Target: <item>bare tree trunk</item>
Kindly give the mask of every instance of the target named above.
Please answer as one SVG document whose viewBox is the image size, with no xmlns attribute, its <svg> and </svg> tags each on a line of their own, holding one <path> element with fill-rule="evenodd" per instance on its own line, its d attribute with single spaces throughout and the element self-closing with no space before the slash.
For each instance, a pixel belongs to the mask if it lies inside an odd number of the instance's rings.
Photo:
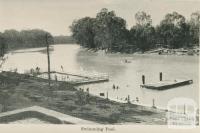
<svg viewBox="0 0 200 133">
<path fill-rule="evenodd" d="M 47 53 L 48 67 L 48 81 L 50 87 L 51 76 L 50 73 L 50 61 L 49 48 L 48 38 L 48 34 L 46 34 L 46 43 L 47 49 Z"/>
</svg>

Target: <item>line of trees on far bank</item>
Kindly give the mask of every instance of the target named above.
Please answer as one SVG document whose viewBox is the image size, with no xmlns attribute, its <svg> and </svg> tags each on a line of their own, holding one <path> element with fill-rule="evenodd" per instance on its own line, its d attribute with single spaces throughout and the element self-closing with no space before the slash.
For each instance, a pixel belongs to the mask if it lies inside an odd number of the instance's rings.
<svg viewBox="0 0 200 133">
<path fill-rule="evenodd" d="M 75 43 L 75 39 L 74 41 L 73 37 L 69 36 L 65 36 L 61 35 L 60 36 L 56 36 L 52 37 L 54 38 L 54 44 L 74 44 Z"/>
<path fill-rule="evenodd" d="M 42 47 L 46 46 L 46 36 L 48 36 L 48 41 L 49 43 L 53 43 L 53 37 L 50 33 L 43 30 L 38 29 L 26 30 L 19 31 L 11 29 L 12 30 L 5 30 L 2 34 L 0 31 L 0 56 L 3 56 L 5 53 L 5 51 L 10 50 L 22 48 L 27 48 Z"/>
<path fill-rule="evenodd" d="M 84 47 L 98 50 L 99 49 L 103 49 L 108 51 L 117 52 L 125 52 L 144 51 L 155 48 L 159 47 L 176 48 L 188 48 L 193 47 L 199 44 L 199 36 L 200 16 L 200 12 L 195 12 L 191 14 L 191 20 L 186 20 L 184 16 L 176 12 L 166 14 L 163 20 L 161 20 L 160 24 L 156 26 L 152 26 L 152 20 L 150 15 L 143 11 L 137 12 L 135 15 L 136 24 L 129 30 L 126 27 L 126 22 L 123 18 L 116 16 L 115 11 L 109 11 L 104 7 L 96 16 L 95 18 L 87 17 L 82 18 L 74 21 L 70 27 L 73 37 L 77 43 Z"/>
<path fill-rule="evenodd" d="M 4 39 L 1 32 L 0 35 L 0 57 L 3 57 L 5 53 L 6 48 L 4 42 L 3 44 L 4 41 Z"/>
</svg>

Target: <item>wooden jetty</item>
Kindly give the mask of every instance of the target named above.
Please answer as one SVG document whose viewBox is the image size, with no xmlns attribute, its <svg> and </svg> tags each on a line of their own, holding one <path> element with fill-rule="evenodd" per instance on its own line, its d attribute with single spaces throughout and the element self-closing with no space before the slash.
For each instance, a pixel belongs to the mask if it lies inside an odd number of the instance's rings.
<svg viewBox="0 0 200 133">
<path fill-rule="evenodd" d="M 74 76 L 84 78 L 91 78 L 91 77 L 83 75 L 77 74 L 67 73 L 54 71 L 52 71 L 49 73 L 53 74 L 57 74 L 69 76 L 67 75 L 72 76 Z M 42 74 L 47 74 L 48 72 L 41 72 L 43 73 L 39 73 Z"/>
<path fill-rule="evenodd" d="M 73 85 L 77 85 L 90 84 L 95 83 L 108 82 L 109 80 L 109 76 L 106 74 L 90 75 L 85 75 L 77 74 L 67 73 L 52 71 L 49 73 L 54 74 L 54 76 L 52 76 L 51 80 L 62 81 L 69 83 Z M 47 74 L 49 72 L 43 72 L 39 74 L 38 77 L 43 78 L 47 79 L 46 78 L 46 76 L 42 76 L 43 74 Z M 71 79 L 70 76 L 75 77 L 76 77 L 75 79 Z M 53 77 L 55 77 L 56 74 L 56 79 L 53 79 Z"/>
<path fill-rule="evenodd" d="M 161 71 L 159 74 L 159 82 L 154 83 L 150 83 L 146 84 L 145 81 L 145 77 L 146 76 L 142 75 L 142 81 L 143 85 L 140 85 L 140 87 L 149 89 L 162 90 L 173 88 L 181 86 L 188 85 L 193 83 L 193 80 L 163 80 L 163 74 Z"/>
<path fill-rule="evenodd" d="M 193 83 L 193 80 L 173 80 L 175 81 L 163 80 L 165 81 L 160 81 L 156 83 L 152 83 L 146 84 L 141 85 L 142 88 L 152 89 L 159 90 L 163 90 L 177 87 L 191 84 Z"/>
<path fill-rule="evenodd" d="M 73 81 L 70 81 L 70 84 L 75 85 L 81 85 L 86 84 L 99 83 L 105 82 L 109 81 L 109 78 L 108 78 L 98 77 L 100 78 L 90 79 L 85 79 Z"/>
</svg>

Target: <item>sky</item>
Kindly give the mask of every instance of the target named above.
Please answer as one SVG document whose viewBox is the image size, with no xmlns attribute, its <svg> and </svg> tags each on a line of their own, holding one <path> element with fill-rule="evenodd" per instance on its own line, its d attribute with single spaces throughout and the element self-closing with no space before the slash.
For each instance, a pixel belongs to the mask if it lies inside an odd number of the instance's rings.
<svg viewBox="0 0 200 133">
<path fill-rule="evenodd" d="M 153 21 L 153 25 L 157 25 L 164 17 L 167 13 L 171 13 L 174 11 L 176 11 L 184 16 L 188 19 L 190 18 L 190 14 L 195 11 L 200 10 L 200 0 L 0 0 L 0 33 L 7 29 L 14 29 L 18 30 L 31 29 L 41 29 L 45 30 L 49 32 L 53 35 L 70 35 L 71 33 L 69 27 L 72 24 L 73 20 L 81 18 L 86 16 L 95 17 L 98 12 L 103 8 L 108 8 L 108 10 L 114 10 L 117 16 L 121 17 L 125 19 L 127 23 L 127 28 L 131 27 L 135 24 L 135 20 L 134 15 L 139 11 L 144 11 L 151 15 Z"/>
</svg>

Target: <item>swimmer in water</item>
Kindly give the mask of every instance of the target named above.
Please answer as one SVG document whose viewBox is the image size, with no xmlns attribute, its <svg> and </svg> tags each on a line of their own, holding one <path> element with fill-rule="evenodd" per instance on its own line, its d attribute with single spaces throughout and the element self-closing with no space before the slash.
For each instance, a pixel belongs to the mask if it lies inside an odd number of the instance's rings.
<svg viewBox="0 0 200 133">
<path fill-rule="evenodd" d="M 62 64 L 61 66 L 61 70 L 64 71 L 63 68 Z"/>
<path fill-rule="evenodd" d="M 113 83 L 113 90 L 115 90 L 115 85 Z"/>
</svg>

